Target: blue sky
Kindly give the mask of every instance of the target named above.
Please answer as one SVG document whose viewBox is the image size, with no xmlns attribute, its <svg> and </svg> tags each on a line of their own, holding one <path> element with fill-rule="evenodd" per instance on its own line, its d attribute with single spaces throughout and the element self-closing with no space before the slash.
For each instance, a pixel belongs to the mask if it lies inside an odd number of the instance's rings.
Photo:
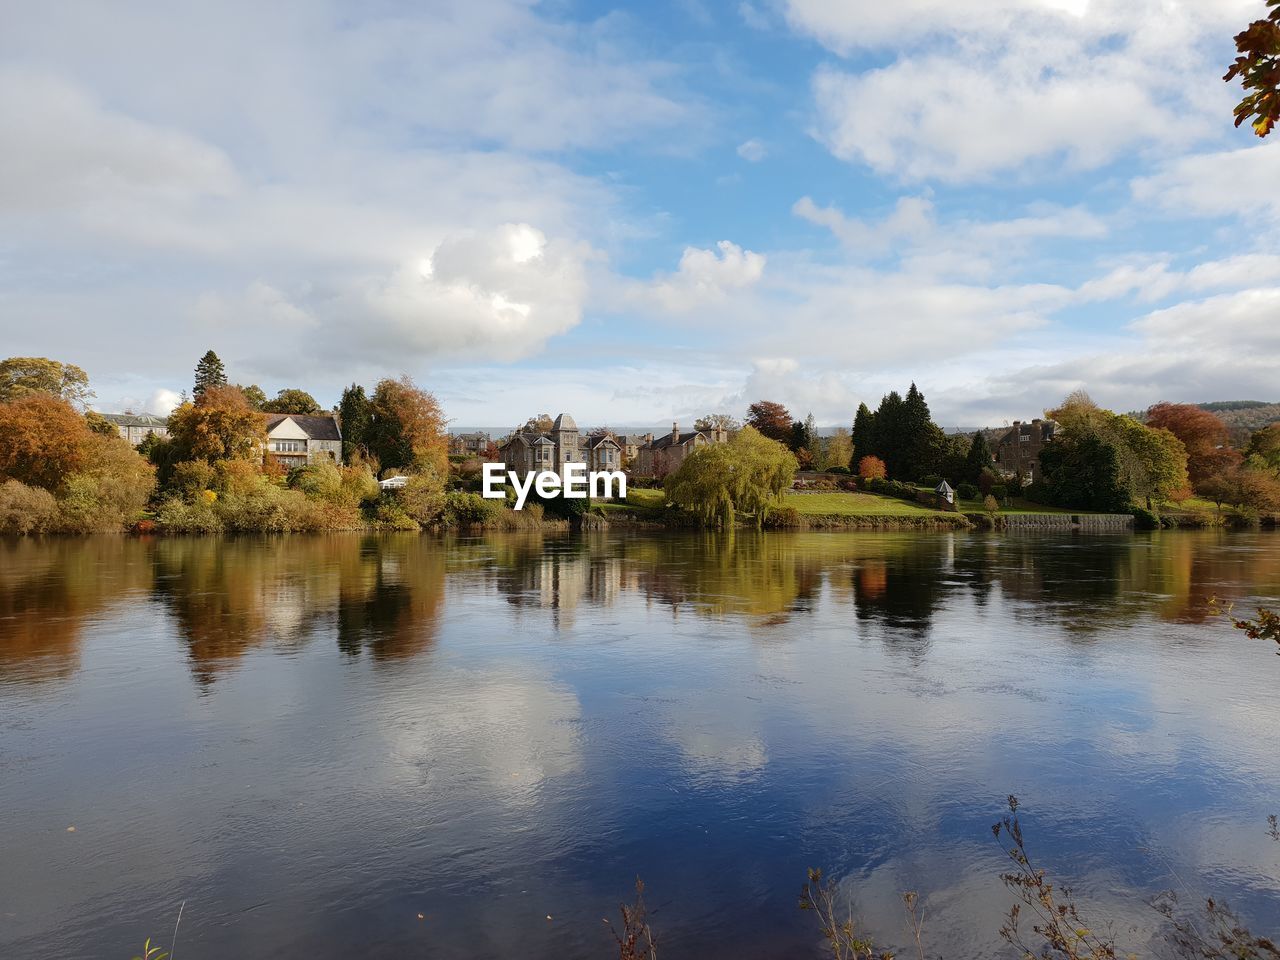
<svg viewBox="0 0 1280 960">
<path fill-rule="evenodd" d="M 236 382 L 303 387 L 332 404 L 345 383 L 407 373 L 438 394 L 457 425 L 500 426 L 567 409 L 583 424 L 656 425 L 773 398 L 828 425 L 848 423 L 857 404 L 915 380 L 948 427 L 1029 418 L 1081 386 L 1107 405 L 1132 410 L 1159 400 L 1280 399 L 1280 254 L 1273 239 L 1280 204 L 1279 149 L 1231 126 L 1235 90 L 1220 82 L 1236 32 L 1265 9 L 1259 0 L 730 0 L 672 0 L 642 4 L 443 0 L 416 4 L 23 5 L 10 8 L 0 45 L 0 353 L 56 356 L 89 369 L 103 408 L 166 410 L 206 348 L 218 351 Z"/>
</svg>

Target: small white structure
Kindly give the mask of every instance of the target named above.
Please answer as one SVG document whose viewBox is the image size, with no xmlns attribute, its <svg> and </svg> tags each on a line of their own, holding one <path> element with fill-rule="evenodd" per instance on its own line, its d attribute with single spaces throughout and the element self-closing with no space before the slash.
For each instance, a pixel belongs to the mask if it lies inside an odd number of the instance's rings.
<svg viewBox="0 0 1280 960">
<path fill-rule="evenodd" d="M 934 490 L 941 500 L 951 505 L 955 505 L 955 491 L 944 478 Z"/>
<path fill-rule="evenodd" d="M 403 475 L 398 475 L 379 481 L 379 486 L 381 490 L 394 490 L 403 488 L 407 485 L 409 478 Z"/>
</svg>

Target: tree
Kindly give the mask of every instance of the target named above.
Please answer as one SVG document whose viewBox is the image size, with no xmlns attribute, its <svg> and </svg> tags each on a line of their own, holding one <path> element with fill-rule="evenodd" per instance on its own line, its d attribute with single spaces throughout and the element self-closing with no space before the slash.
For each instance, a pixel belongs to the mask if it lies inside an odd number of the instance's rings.
<svg viewBox="0 0 1280 960">
<path fill-rule="evenodd" d="M 522 427 L 518 428 L 516 432 L 543 433 L 548 433 L 553 429 L 554 421 L 550 414 L 543 413 L 529 418 Z"/>
<path fill-rule="evenodd" d="M 749 406 L 746 424 L 765 437 L 785 445 L 792 441 L 792 418 L 786 407 L 781 404 L 770 401 L 757 401 Z"/>
<path fill-rule="evenodd" d="M 252 408 L 242 392 L 237 387 L 208 385 L 195 400 L 181 405 L 169 416 L 169 438 L 173 448 L 172 461 L 202 460 L 211 463 L 215 461 L 256 458 L 266 443 L 265 421 L 263 415 Z"/>
<path fill-rule="evenodd" d="M 313 396 L 303 390 L 296 388 L 286 388 L 279 390 L 275 398 L 261 405 L 259 409 L 267 413 L 311 415 L 322 413 L 323 409 Z"/>
<path fill-rule="evenodd" d="M 929 408 L 922 392 L 912 383 L 902 405 L 899 423 L 901 465 L 898 476 L 914 481 L 938 472 L 946 446 L 946 439 L 942 431 L 932 420 Z"/>
<path fill-rule="evenodd" d="M 1162 502 L 1180 495 L 1188 487 L 1187 456 L 1185 445 L 1170 431 L 1162 428 L 1152 429 L 1127 416 L 1116 417 L 1116 428 L 1121 431 L 1127 456 L 1122 478 L 1135 502 L 1145 501 L 1148 510 L 1152 509 L 1153 501 Z"/>
<path fill-rule="evenodd" d="M 784 492 L 791 486 L 797 466 L 796 458 L 782 443 L 769 439 L 748 424 L 726 444 L 709 444 L 697 448 L 684 459 L 679 468 L 666 478 L 664 489 L 673 504 L 696 515 L 705 526 L 727 528 L 733 525 L 736 515 L 743 512 L 751 514 L 757 527 L 762 526 L 771 508 L 779 502 Z"/>
<path fill-rule="evenodd" d="M 1147 412 L 1146 423 L 1148 427 L 1167 429 L 1184 444 L 1187 454 L 1187 470 L 1190 482 L 1194 487 L 1207 478 L 1230 470 L 1240 459 L 1240 455 L 1228 447 L 1229 427 L 1213 413 L 1193 405 L 1162 402 L 1151 406 Z"/>
<path fill-rule="evenodd" d="M 33 393 L 45 393 L 64 399 L 80 410 L 85 410 L 95 394 L 88 387 L 88 376 L 82 368 L 42 357 L 11 357 L 0 362 L 0 403 L 9 402 Z"/>
<path fill-rule="evenodd" d="M 339 417 L 343 439 L 343 449 L 344 461 L 351 462 L 353 457 L 367 457 L 369 453 L 369 442 L 372 425 L 372 409 L 363 386 L 354 383 L 343 391 L 339 405 Z"/>
<path fill-rule="evenodd" d="M 1267 469 L 1280 474 L 1280 423 L 1276 423 L 1255 432 L 1251 437 L 1245 455 L 1250 465 L 1256 469 Z"/>
<path fill-rule="evenodd" d="M 93 434 L 84 418 L 65 400 L 49 392 L 30 392 L 0 406 L 0 480 L 10 479 L 57 493 L 62 491 L 69 476 L 85 468 L 90 461 Z"/>
<path fill-rule="evenodd" d="M 695 422 L 694 429 L 699 432 L 708 432 L 718 428 L 731 435 L 737 432 L 742 426 L 741 422 L 727 413 L 711 413 L 700 418 Z"/>
<path fill-rule="evenodd" d="M 792 450 L 797 453 L 801 450 L 807 451 L 811 461 L 813 452 L 819 448 L 819 439 L 815 422 L 812 413 L 808 413 L 804 421 L 796 421 L 792 424 L 791 431 L 790 445 Z"/>
<path fill-rule="evenodd" d="M 849 466 L 851 470 L 856 470 L 857 466 L 853 459 L 862 457 L 875 455 L 875 416 L 865 403 L 861 403 L 855 415 L 851 436 L 852 449 Z"/>
<path fill-rule="evenodd" d="M 854 453 L 849 430 L 841 427 L 835 429 L 832 435 L 826 439 L 822 446 L 822 457 L 820 462 L 823 469 L 829 469 L 836 467 L 851 469 L 851 460 Z"/>
<path fill-rule="evenodd" d="M 994 461 L 986 436 L 982 430 L 977 430 L 973 436 L 965 462 L 965 474 L 962 480 L 970 483 L 977 484 L 984 469 L 989 469 Z"/>
<path fill-rule="evenodd" d="M 265 409 L 265 405 L 269 402 L 265 393 L 259 385 L 255 384 L 244 386 L 237 384 L 237 388 L 241 390 L 249 404 L 253 409 L 261 411 Z"/>
<path fill-rule="evenodd" d="M 877 457 L 869 455 L 861 458 L 857 467 L 858 476 L 864 480 L 882 480 L 887 479 L 887 469 L 884 461 Z"/>
<path fill-rule="evenodd" d="M 1116 445 L 1095 433 L 1075 434 L 1064 433 L 1041 451 L 1040 463 L 1055 504 L 1063 506 L 1112 513 L 1129 512 L 1132 501 L 1129 492 L 1121 482 L 1119 456 Z"/>
<path fill-rule="evenodd" d="M 1241 507 L 1261 513 L 1280 512 L 1280 480 L 1272 472 L 1246 468 L 1239 470 L 1237 481 L 1237 502 Z"/>
<path fill-rule="evenodd" d="M 1226 83 L 1240 77 L 1245 94 L 1234 110 L 1236 128 L 1248 119 L 1258 137 L 1266 137 L 1280 120 L 1280 0 L 1267 0 L 1267 6 L 1272 8 L 1267 18 L 1255 21 L 1235 37 L 1238 56 L 1223 78 Z"/>
<path fill-rule="evenodd" d="M 448 442 L 443 411 L 435 397 L 417 386 L 411 378 L 404 376 L 399 379 L 384 379 L 377 384 L 370 401 L 371 423 L 369 441 L 370 453 L 377 457 L 383 469 L 393 468 L 421 472 L 432 469 L 441 477 L 448 475 Z"/>
<path fill-rule="evenodd" d="M 228 382 L 223 363 L 213 350 L 208 350 L 199 361 L 195 369 L 195 376 L 192 396 L 198 400 L 207 389 L 215 387 L 225 387 Z"/>
<path fill-rule="evenodd" d="M 902 477 L 905 456 L 904 401 L 899 393 L 892 391 L 883 397 L 875 415 L 872 448 L 863 453 L 871 453 L 883 460 L 890 475 L 896 478 Z"/>
</svg>

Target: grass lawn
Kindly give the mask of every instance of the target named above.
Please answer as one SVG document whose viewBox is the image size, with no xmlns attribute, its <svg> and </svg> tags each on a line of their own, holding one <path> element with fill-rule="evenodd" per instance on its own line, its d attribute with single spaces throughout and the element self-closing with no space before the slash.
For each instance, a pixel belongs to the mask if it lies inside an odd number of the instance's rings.
<svg viewBox="0 0 1280 960">
<path fill-rule="evenodd" d="M 790 492 L 785 495 L 784 505 L 795 508 L 799 514 L 815 516 L 931 516 L 943 513 L 919 504 L 914 504 L 896 498 L 861 492 L 842 492 L 800 493 Z"/>
<path fill-rule="evenodd" d="M 666 504 L 665 492 L 661 489 L 646 489 L 629 487 L 626 501 L 607 500 L 593 501 L 593 506 L 598 506 L 606 513 L 623 511 L 632 513 L 638 516 L 658 513 Z"/>
</svg>

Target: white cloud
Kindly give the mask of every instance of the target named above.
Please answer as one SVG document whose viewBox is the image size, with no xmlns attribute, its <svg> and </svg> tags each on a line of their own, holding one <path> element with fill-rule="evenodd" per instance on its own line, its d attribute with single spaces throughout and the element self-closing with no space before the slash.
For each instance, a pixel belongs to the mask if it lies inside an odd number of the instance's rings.
<svg viewBox="0 0 1280 960">
<path fill-rule="evenodd" d="M 1280 177 L 1275 176 L 1280 163 L 1280 143 L 1267 143 L 1235 150 L 1188 155 L 1170 161 L 1154 174 L 1135 178 L 1132 184 L 1133 198 L 1140 203 L 1175 215 L 1208 217 L 1239 216 L 1251 219 L 1260 216 L 1274 219 L 1280 216 Z"/>
<path fill-rule="evenodd" d="M 667 310 L 678 313 L 711 303 L 724 300 L 729 294 L 755 285 L 764 274 L 766 259 L 764 255 L 744 249 L 730 241 L 719 241 L 716 250 L 688 247 L 684 250 L 676 273 L 657 278 L 644 292 Z"/>
<path fill-rule="evenodd" d="M 747 140 L 739 145 L 736 152 L 743 159 L 752 163 L 758 163 L 764 160 L 768 154 L 768 150 L 765 144 L 758 139 L 753 138 Z"/>
<path fill-rule="evenodd" d="M 814 73 L 813 88 L 818 116 L 817 135 L 836 156 L 903 179 L 973 180 L 1049 162 L 1089 170 L 1135 150 L 1189 144 L 1207 135 L 1229 108 L 1229 96 L 1219 79 L 1221 67 L 1205 49 L 1246 17 L 1245 3 L 1204 4 L 1190 0 L 1007 0 L 956 2 L 925 0 L 887 5 L 820 0 L 791 0 L 786 11 L 790 24 L 841 54 L 892 45 L 897 55 L 889 65 L 856 73 L 828 65 Z"/>
</svg>

